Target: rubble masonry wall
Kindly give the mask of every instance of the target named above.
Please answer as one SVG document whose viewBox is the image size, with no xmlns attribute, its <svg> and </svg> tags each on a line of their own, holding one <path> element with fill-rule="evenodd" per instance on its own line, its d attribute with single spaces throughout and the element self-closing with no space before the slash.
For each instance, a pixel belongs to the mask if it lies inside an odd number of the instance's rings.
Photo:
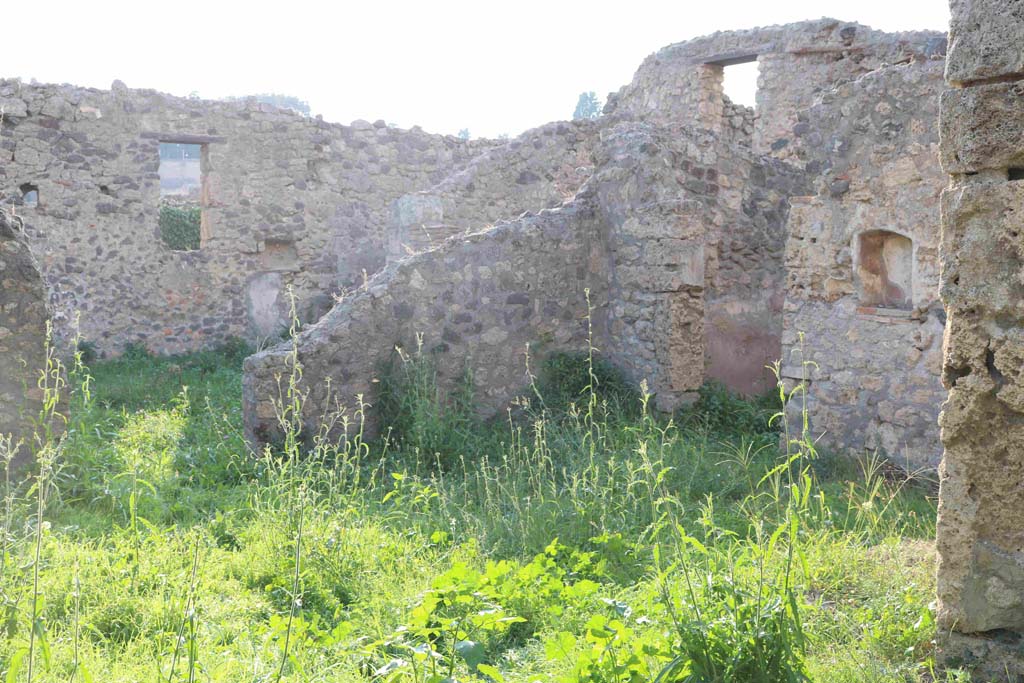
<svg viewBox="0 0 1024 683">
<path fill-rule="evenodd" d="M 940 417 L 944 454 L 941 466 L 938 529 L 938 620 L 943 656 L 948 663 L 977 666 L 980 680 L 1013 681 L 1024 675 L 1024 659 L 1020 651 L 1024 626 L 1024 342 L 1024 182 L 1024 24 L 1024 6 L 1020 2 L 958 1 L 953 2 L 946 90 L 941 97 L 941 159 L 952 181 L 942 197 L 941 295 L 949 316 L 944 342 L 943 381 L 949 393 Z"/>
</svg>

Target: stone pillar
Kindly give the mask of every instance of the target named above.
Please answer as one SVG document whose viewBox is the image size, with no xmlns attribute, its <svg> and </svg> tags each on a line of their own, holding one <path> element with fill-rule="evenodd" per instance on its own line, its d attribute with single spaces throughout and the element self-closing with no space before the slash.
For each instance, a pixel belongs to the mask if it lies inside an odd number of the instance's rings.
<svg viewBox="0 0 1024 683">
<path fill-rule="evenodd" d="M 944 454 L 940 470 L 941 481 L 938 526 L 938 618 L 943 658 L 947 664 L 975 668 L 978 681 L 1024 681 L 1024 379 L 1024 181 L 1024 0 L 952 0 L 952 17 L 946 77 L 949 85 L 941 100 L 941 162 L 952 180 L 942 200 L 941 294 L 948 316 L 944 344 L 943 382 L 950 393 L 940 416 Z"/>
<path fill-rule="evenodd" d="M 42 392 L 37 385 L 45 360 L 45 346 L 46 322 L 48 318 L 46 289 L 36 262 L 20 229 L 21 222 L 0 208 L 0 437 L 13 435 L 14 443 L 24 442 L 18 453 L 17 462 L 27 461 L 33 438 L 33 421 L 39 418 L 42 405 Z"/>
</svg>

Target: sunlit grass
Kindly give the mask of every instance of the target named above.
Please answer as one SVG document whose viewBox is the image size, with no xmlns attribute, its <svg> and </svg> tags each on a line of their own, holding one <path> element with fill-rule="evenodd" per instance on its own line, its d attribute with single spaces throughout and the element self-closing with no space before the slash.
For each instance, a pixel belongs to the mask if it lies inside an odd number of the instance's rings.
<svg viewBox="0 0 1024 683">
<path fill-rule="evenodd" d="M 40 538 L 41 649 L 35 651 L 35 681 L 440 681 L 445 680 L 574 681 L 683 680 L 697 670 L 696 653 L 719 648 L 708 670 L 745 648 L 741 613 L 773 625 L 735 670 L 769 670 L 759 659 L 786 649 L 811 680 L 890 683 L 931 680 L 935 500 L 929 484 L 823 454 L 780 469 L 779 433 L 765 424 L 773 410 L 708 387 L 696 408 L 671 420 L 645 409 L 640 391 L 607 397 L 595 392 L 486 424 L 445 418 L 444 424 L 408 424 L 388 442 L 338 449 L 322 444 L 309 452 L 251 454 L 240 437 L 240 351 L 166 359 L 134 353 L 118 361 L 95 364 L 90 402 L 76 404 L 41 528 L 33 520 L 31 481 L 13 495 L 8 558 L 0 584 L 0 675 L 27 681 L 25 666 L 10 674 L 30 629 L 34 540 Z M 436 394 L 421 390 L 410 399 L 399 376 L 392 406 L 410 420 L 442 420 L 443 409 L 418 404 Z M 557 367 L 570 396 L 578 393 L 577 358 Z M 418 381 L 425 370 L 409 367 L 402 372 Z"/>
</svg>

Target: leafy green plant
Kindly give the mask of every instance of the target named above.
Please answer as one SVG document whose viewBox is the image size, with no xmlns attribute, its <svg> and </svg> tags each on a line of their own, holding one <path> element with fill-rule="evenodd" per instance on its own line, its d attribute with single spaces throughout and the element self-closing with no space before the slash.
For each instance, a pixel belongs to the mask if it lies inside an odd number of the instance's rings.
<svg viewBox="0 0 1024 683">
<path fill-rule="evenodd" d="M 187 251 L 200 249 L 201 243 L 201 216 L 202 212 L 200 206 L 180 206 L 162 203 L 159 210 L 159 226 L 161 238 L 170 249 L 177 251 Z"/>
<path fill-rule="evenodd" d="M 776 432 L 777 428 L 770 424 L 772 417 L 777 411 L 777 398 L 772 391 L 757 397 L 748 398 L 731 391 L 719 382 L 709 381 L 699 388 L 697 401 L 693 404 L 680 409 L 678 417 L 682 425 L 704 427 L 714 432 L 734 434 L 759 434 Z"/>
<path fill-rule="evenodd" d="M 467 373 L 451 393 L 446 396 L 438 385 L 436 368 L 432 357 L 422 348 L 422 340 L 418 338 L 416 350 L 410 355 L 397 347 L 380 374 L 380 395 L 377 407 L 382 424 L 388 425 L 389 436 L 399 447 L 416 454 L 430 464 L 438 464 L 445 468 L 450 467 L 472 442 L 479 423 L 474 413 L 472 376 Z"/>
<path fill-rule="evenodd" d="M 549 355 L 543 360 L 538 380 L 538 391 L 548 409 L 557 414 L 568 411 L 570 405 L 586 405 L 591 388 L 598 401 L 608 403 L 615 413 L 634 417 L 639 414 L 641 407 L 641 397 L 639 389 L 627 379 L 622 371 L 603 357 L 591 355 L 585 352 L 563 352 Z"/>
</svg>

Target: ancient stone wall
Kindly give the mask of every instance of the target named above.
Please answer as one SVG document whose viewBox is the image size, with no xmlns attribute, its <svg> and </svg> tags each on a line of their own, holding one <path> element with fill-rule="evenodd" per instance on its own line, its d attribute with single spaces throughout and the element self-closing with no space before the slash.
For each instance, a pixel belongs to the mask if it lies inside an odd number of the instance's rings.
<svg viewBox="0 0 1024 683">
<path fill-rule="evenodd" d="M 558 206 L 572 198 L 594 169 L 593 151 L 598 125 L 594 120 L 553 123 L 528 131 L 515 139 L 481 153 L 464 167 L 430 189 L 402 196 L 392 204 L 388 259 L 395 260 L 434 247 L 453 235 L 462 234 L 517 216 L 526 210 L 535 211 Z"/>
<path fill-rule="evenodd" d="M 652 126 L 624 123 L 609 125 L 602 133 L 595 175 L 587 187 L 596 194 L 599 223 L 593 228 L 606 237 L 610 282 L 609 302 L 604 317 L 608 329 L 597 346 L 635 381 L 646 380 L 657 406 L 670 411 L 704 382 L 703 330 L 706 247 L 706 232 L 715 208 L 716 184 L 705 182 L 710 170 L 699 163 L 700 148 L 685 130 L 671 131 Z"/>
<path fill-rule="evenodd" d="M 551 124 L 478 156 L 431 189 L 402 195 L 392 205 L 390 259 L 399 260 L 455 238 L 428 255 L 456 254 L 489 265 L 523 256 L 494 249 L 482 237 L 469 252 L 463 237 L 532 206 L 558 207 L 575 218 L 568 233 L 587 235 L 590 244 L 603 244 L 603 268 L 576 275 L 593 286 L 597 346 L 636 381 L 646 380 L 659 408 L 674 409 L 708 378 L 749 394 L 764 391 L 776 381 L 767 366 L 782 356 L 786 240 L 790 197 L 817 194 L 835 203 L 841 219 L 827 238 L 849 245 L 869 209 L 877 216 L 904 200 L 934 205 L 938 173 L 934 166 L 912 173 L 935 148 L 935 70 L 927 76 L 920 63 L 944 50 L 944 36 L 937 33 L 886 34 L 853 24 L 822 21 L 715 35 L 666 48 L 644 62 L 632 83 L 612 97 L 599 121 Z M 873 437 L 882 448 L 915 439 L 936 379 L 922 370 L 934 356 L 935 336 L 904 335 L 905 325 L 878 358 L 893 356 L 894 384 L 906 378 L 916 406 L 882 422 L 896 425 L 887 432 L 872 422 Z M 721 90 L 724 67 L 754 58 L 762 60 L 757 110 L 732 104 Z M 934 236 L 922 233 L 914 251 L 923 266 L 910 272 L 921 292 L 934 288 Z M 393 286 L 400 299 L 479 301 L 464 290 L 453 296 L 434 282 L 418 294 L 406 292 L 400 276 Z M 268 376 L 281 370 L 282 350 L 252 365 L 252 402 Z M 845 356 L 850 348 L 842 343 L 821 352 L 838 377 L 853 376 Z M 904 128 L 887 127 L 874 88 L 897 88 L 888 100 Z M 853 105 L 870 123 L 872 140 L 852 148 L 862 122 L 840 114 Z M 905 70 L 850 84 L 888 61 L 917 61 Z M 904 234 L 918 234 L 915 218 L 934 226 L 934 218 L 906 209 Z M 437 323 L 445 318 L 438 310 L 426 320 L 414 319 L 403 335 L 417 325 L 440 336 Z M 395 343 L 363 330 L 375 342 L 364 352 L 376 358 Z M 844 199 L 837 191 L 836 177 L 856 176 L 857 190 Z M 314 377 L 336 376 L 315 353 L 310 366 Z M 936 322 L 922 293 L 924 316 L 913 327 L 931 330 Z M 890 184 L 874 199 L 864 189 L 879 176 Z M 497 384 L 496 395 L 509 397 L 512 385 L 507 372 Z M 539 259 L 540 267 L 569 269 L 572 264 Z M 348 329 L 341 312 L 324 326 Z M 822 248 L 814 263 L 828 264 L 835 255 Z M 454 357 L 463 357 L 477 340 L 457 333 L 467 346 Z M 861 412 L 877 415 L 883 410 L 873 402 Z M 539 336 L 527 327 L 518 343 Z M 827 101 L 801 117 L 820 95 Z M 812 187 L 812 181 L 828 172 L 835 176 Z M 303 337 L 302 350 L 319 343 Z M 349 394 L 368 387 L 343 385 Z M 864 399 L 874 401 L 889 385 Z M 392 291 L 382 279 L 374 286 Z"/>
<path fill-rule="evenodd" d="M 38 383 L 45 366 L 46 323 L 48 318 L 46 291 L 39 269 L 21 229 L 21 220 L 4 211 L 0 211 L 0 435 L 13 435 L 14 442 L 24 442 L 19 455 L 22 460 L 33 446 L 33 426 L 40 417 L 43 395 Z"/>
<path fill-rule="evenodd" d="M 940 54 L 945 50 L 945 35 L 935 32 L 884 33 L 858 24 L 828 19 L 738 31 L 721 32 L 665 47 L 645 60 L 631 83 L 609 98 L 605 110 L 635 117 L 693 123 L 719 132 L 730 118 L 723 116 L 727 109 L 721 94 L 723 71 L 729 65 L 757 60 L 760 69 L 753 147 L 756 152 L 788 158 L 798 113 L 812 102 L 816 94 L 840 82 L 849 81 L 884 64 L 903 62 L 913 57 Z"/>
<path fill-rule="evenodd" d="M 792 380 L 804 377 L 803 361 L 810 361 L 808 403 L 812 429 L 822 445 L 850 452 L 880 452 L 910 470 L 936 467 L 941 453 L 937 424 L 938 407 L 945 396 L 940 382 L 941 342 L 945 315 L 938 301 L 938 197 L 947 180 L 938 165 L 938 98 L 942 88 L 942 60 L 935 59 L 882 68 L 822 95 L 818 103 L 801 114 L 795 132 L 800 160 L 815 172 L 813 195 L 793 200 L 788 227 L 786 300 L 783 346 L 784 374 Z"/>
<path fill-rule="evenodd" d="M 493 143 L 388 128 L 383 122 L 335 125 L 255 102 L 214 102 L 176 98 L 150 91 L 130 90 L 117 83 L 112 91 L 0 81 L 0 105 L 5 111 L 0 140 L 0 204 L 21 204 L 24 188 L 36 189 L 39 204 L 20 208 L 47 282 L 59 332 L 65 333 L 73 310 L 81 311 L 83 336 L 105 352 L 115 352 L 131 341 L 161 352 L 177 352 L 214 344 L 230 336 L 253 338 L 275 334 L 281 320 L 288 318 L 284 287 L 294 286 L 301 316 L 312 321 L 332 304 L 330 294 L 380 269 L 385 264 L 389 207 L 394 199 L 415 189 L 433 186 Z M 200 144 L 203 148 L 202 247 L 191 252 L 173 251 L 159 239 L 159 145 L 162 141 Z"/>
<path fill-rule="evenodd" d="M 724 96 L 723 113 L 722 135 L 734 143 L 748 147 L 751 145 L 756 121 L 755 108 L 740 104 L 734 103 L 726 96 Z"/>
<path fill-rule="evenodd" d="M 940 472 L 938 535 L 938 619 L 946 662 L 976 667 L 978 680 L 1017 681 L 1024 677 L 1024 490 L 1024 231 L 1021 218 L 1024 208 L 1024 86 L 1024 6 L 1020 2 L 966 1 L 952 1 L 950 50 L 946 73 L 950 88 L 943 93 L 941 103 L 941 147 L 943 167 L 952 180 L 942 199 L 941 294 L 949 316 L 944 341 L 943 381 L 949 392 L 940 417 L 944 454 Z"/>
<path fill-rule="evenodd" d="M 303 368 L 303 386 L 311 391 L 305 419 L 316 427 L 325 407 L 337 402 L 354 415 L 357 395 L 375 406 L 380 376 L 397 346 L 412 354 L 421 338 L 424 352 L 436 367 L 439 387 L 446 392 L 470 370 L 473 374 L 476 407 L 485 415 L 498 411 L 528 383 L 526 356 L 528 343 L 534 359 L 553 349 L 578 349 L 585 344 L 585 286 L 600 287 L 600 272 L 591 268 L 590 248 L 578 208 L 569 207 L 547 211 L 449 242 L 436 249 L 393 263 L 348 297 L 299 338 L 299 360 Z M 245 366 L 244 397 L 249 435 L 257 442 L 272 439 L 277 430 L 273 400 L 280 396 L 277 376 L 290 370 L 288 343 L 247 358 Z M 376 432 L 376 413 L 368 412 L 368 433 Z"/>
<path fill-rule="evenodd" d="M 682 154 L 676 138 L 643 123 L 611 123 L 601 136 L 597 170 L 569 203 L 471 234 L 452 238 L 438 247 L 392 264 L 298 338 L 299 361 L 303 367 L 303 385 L 313 393 L 307 418 L 314 429 L 325 404 L 328 385 L 336 400 L 351 410 L 359 394 L 372 404 L 377 400 L 375 378 L 396 344 L 413 349 L 418 335 L 435 362 L 442 389 L 449 388 L 469 369 L 475 384 L 476 404 L 484 415 L 495 413 L 527 387 L 526 344 L 536 365 L 551 351 L 587 349 L 587 288 L 592 308 L 593 344 L 638 383 L 643 379 L 660 400 L 694 392 L 703 381 L 702 320 L 703 256 L 699 201 L 680 198 Z M 248 435 L 258 442 L 273 439 L 276 429 L 273 400 L 279 395 L 277 378 L 288 372 L 290 347 L 286 343 L 249 358 L 245 364 L 244 397 Z"/>
</svg>

